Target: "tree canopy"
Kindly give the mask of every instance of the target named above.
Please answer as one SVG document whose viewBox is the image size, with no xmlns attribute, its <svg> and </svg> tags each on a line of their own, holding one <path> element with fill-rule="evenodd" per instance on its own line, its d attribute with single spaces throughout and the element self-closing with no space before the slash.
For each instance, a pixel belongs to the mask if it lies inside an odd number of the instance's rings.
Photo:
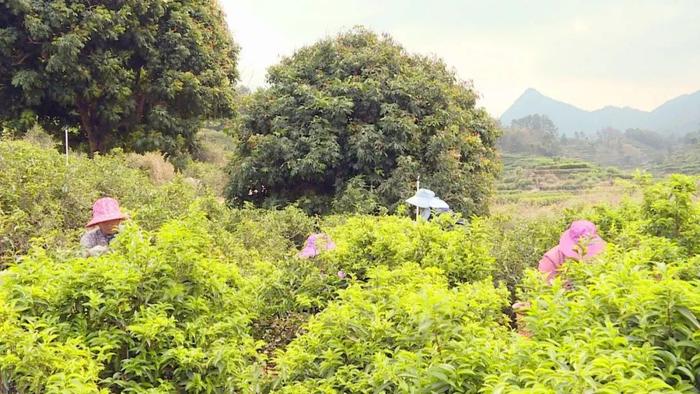
<svg viewBox="0 0 700 394">
<path fill-rule="evenodd" d="M 518 119 L 514 119 L 509 127 L 504 130 L 504 134 L 500 141 L 500 146 L 506 151 L 551 156 L 559 154 L 561 149 L 558 130 L 555 124 L 546 115 L 534 114 Z"/>
<path fill-rule="evenodd" d="M 206 0 L 173 1 L 159 0 L 116 0 L 96 2 L 90 1 L 11 0 L 0 2 L 0 102 L 0 121 L 13 119 L 30 123 L 38 120 L 49 130 L 57 130 L 64 126 L 79 127 L 82 140 L 87 141 L 91 152 L 103 152 L 116 145 L 140 151 L 156 149 L 170 153 L 193 148 L 193 137 L 202 116 L 229 113 L 234 97 L 234 84 L 238 77 L 236 67 L 238 49 L 228 32 L 223 14 L 216 1 Z"/>
<path fill-rule="evenodd" d="M 242 110 L 243 115 L 238 152 L 230 167 L 229 199 L 235 203 L 251 201 L 259 205 L 282 205 L 295 202 L 308 211 L 317 213 L 332 210 L 365 209 L 381 205 L 391 208 L 412 194 L 419 175 L 422 184 L 434 190 L 455 209 L 468 214 L 483 213 L 498 166 L 495 144 L 499 131 L 486 111 L 476 107 L 477 94 L 471 84 L 460 80 L 441 60 L 408 53 L 389 36 L 376 34 L 363 28 L 356 28 L 301 49 L 268 70 L 269 87 L 251 95 Z"/>
</svg>

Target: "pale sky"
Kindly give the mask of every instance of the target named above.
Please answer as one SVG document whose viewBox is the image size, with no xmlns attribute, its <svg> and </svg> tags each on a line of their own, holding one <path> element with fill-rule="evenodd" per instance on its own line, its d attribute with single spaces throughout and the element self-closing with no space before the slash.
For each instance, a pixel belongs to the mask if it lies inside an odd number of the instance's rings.
<svg viewBox="0 0 700 394">
<path fill-rule="evenodd" d="M 676 96 L 700 90 L 700 1 L 696 0 L 546 0 L 473 1 L 445 0 L 331 0 L 220 0 L 235 40 L 241 47 L 239 63 L 241 83 L 252 88 L 264 86 L 267 67 L 292 54 L 297 49 L 358 25 L 363 25 L 379 33 L 389 33 L 410 52 L 439 56 L 464 80 L 472 80 L 481 97 L 479 103 L 497 118 L 529 86 L 549 96 L 591 111 L 607 105 L 628 106 L 648 111 Z"/>
</svg>

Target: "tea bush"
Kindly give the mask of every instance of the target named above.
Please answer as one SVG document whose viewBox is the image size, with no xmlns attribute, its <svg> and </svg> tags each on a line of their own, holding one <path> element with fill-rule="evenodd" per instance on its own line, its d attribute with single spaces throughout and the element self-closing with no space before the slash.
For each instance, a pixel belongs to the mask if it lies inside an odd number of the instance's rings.
<svg viewBox="0 0 700 394">
<path fill-rule="evenodd" d="M 510 334 L 503 324 L 505 317 L 500 310 L 509 302 L 504 288 L 494 288 L 490 282 L 479 282 L 450 288 L 445 277 L 439 269 L 431 267 L 423 269 L 415 264 L 406 264 L 392 270 L 384 266 L 368 270 L 368 283 L 357 283 L 342 291 L 340 297 L 309 322 L 306 333 L 293 341 L 276 359 L 279 375 L 273 385 L 273 391 L 286 393 L 381 392 L 476 392 L 491 363 L 499 358 Z"/>
<path fill-rule="evenodd" d="M 356 279 L 364 279 L 369 268 L 379 265 L 385 265 L 391 269 L 408 262 L 414 262 L 423 267 L 436 267 L 443 270 L 452 284 L 462 282 L 479 280 L 488 277 L 494 269 L 494 258 L 489 254 L 492 246 L 487 225 L 480 219 L 476 218 L 467 226 L 456 226 L 447 222 L 415 222 L 409 219 L 396 216 L 373 217 L 369 216 L 354 216 L 339 226 L 326 229 L 336 243 L 337 249 L 321 256 L 324 264 L 336 271 L 343 270 Z"/>
<path fill-rule="evenodd" d="M 249 281 L 257 280 L 258 316 L 254 321 L 254 336 L 266 342 L 264 354 L 272 354 L 275 349 L 284 346 L 296 336 L 301 326 L 312 315 L 325 308 L 328 302 L 336 297 L 338 289 L 347 286 L 347 282 L 338 278 L 337 273 L 326 270 L 317 261 L 300 259 L 295 256 L 308 235 L 317 228 L 317 220 L 292 205 L 280 210 L 264 210 L 248 206 L 242 209 L 231 209 L 212 203 L 213 209 L 210 233 L 215 234 L 216 242 L 222 245 L 227 254 L 241 256 L 240 268 Z"/>
<path fill-rule="evenodd" d="M 243 209 L 234 209 L 228 210 L 224 217 L 219 219 L 221 225 L 229 232 L 247 249 L 254 249 L 270 259 L 280 259 L 296 252 L 294 249 L 302 246 L 307 236 L 311 234 L 317 226 L 317 220 L 313 217 L 308 216 L 301 210 L 291 205 L 280 210 L 254 208 L 250 205 L 246 205 Z"/>
<path fill-rule="evenodd" d="M 643 217 L 647 220 L 646 227 L 647 232 L 651 234 L 677 240 L 689 254 L 696 254 L 700 252 L 700 208 L 692 201 L 697 189 L 695 179 L 685 175 L 672 175 L 665 182 L 661 182 L 648 186 L 644 193 L 644 200 L 642 206 Z"/>
<path fill-rule="evenodd" d="M 55 247 L 76 243 L 80 233 L 90 217 L 92 204 L 97 198 L 105 196 L 115 197 L 139 224 L 149 230 L 157 229 L 167 220 L 181 216 L 196 196 L 195 190 L 179 178 L 162 186 L 155 186 L 144 172 L 128 167 L 125 155 L 117 151 L 112 155 L 98 156 L 92 160 L 79 156 L 70 156 L 67 166 L 64 157 L 55 150 L 43 149 L 23 141 L 0 140 L 0 223 L 0 263 L 12 261 L 27 251 L 33 238 L 41 238 L 43 243 Z"/>
<path fill-rule="evenodd" d="M 694 201 L 695 181 L 688 176 L 672 176 L 661 182 L 642 182 L 643 201 L 639 204 L 627 199 L 619 207 L 597 206 L 564 213 L 565 223 L 583 217 L 597 223 L 600 234 L 609 242 L 607 253 L 592 264 L 567 262 L 562 279 L 552 287 L 546 286 L 538 274 L 531 272 L 523 284 L 524 293 L 519 297 L 532 303 L 524 322 L 533 339 L 514 342 L 507 357 L 509 361 L 495 374 L 487 378 L 486 392 L 637 392 L 641 386 L 649 392 L 697 392 L 700 388 L 700 335 L 700 299 L 698 295 L 700 264 L 697 258 L 698 206 Z M 561 286 L 564 280 L 572 282 L 574 290 L 568 291 Z M 505 247 L 505 252 L 513 252 L 515 248 Z"/>
<path fill-rule="evenodd" d="M 99 258 L 56 260 L 37 250 L 2 273 L 0 285 L 0 317 L 0 367 L 4 384 L 22 392 L 115 392 L 224 392 L 241 391 L 252 384 L 256 365 L 258 343 L 251 337 L 250 322 L 258 315 L 253 281 L 244 280 L 235 264 L 216 248 L 200 214 L 184 220 L 169 222 L 154 234 L 141 231 L 132 223 L 113 241 L 113 251 Z"/>
<path fill-rule="evenodd" d="M 525 220 L 516 216 L 492 216 L 487 221 L 491 232 L 492 254 L 495 259 L 494 279 L 505 282 L 510 290 L 514 292 L 515 286 L 521 281 L 524 271 L 528 268 L 536 268 L 538 262 L 544 253 L 558 243 L 561 231 L 567 227 L 563 217 L 545 217 Z"/>
<path fill-rule="evenodd" d="M 697 258 L 686 262 L 682 259 L 667 263 L 658 261 L 656 243 L 653 237 L 651 243 L 630 251 L 612 246 L 603 258 L 592 264 L 571 262 L 566 263 L 563 278 L 573 283 L 573 290 L 565 290 L 559 278 L 553 287 L 545 285 L 539 275 L 531 274 L 524 283 L 525 292 L 521 297 L 532 304 L 524 321 L 536 344 L 514 346 L 508 373 L 502 373 L 496 378 L 491 378 L 492 388 L 512 392 L 515 388 L 536 387 L 562 388 L 564 392 L 602 391 L 619 392 L 635 392 L 635 387 L 646 387 L 664 392 L 672 389 L 688 392 L 700 389 L 700 322 L 700 283 L 696 277 L 685 280 L 688 268 L 694 266 L 697 273 Z"/>
<path fill-rule="evenodd" d="M 700 252 L 700 207 L 694 200 L 696 189 L 696 180 L 692 177 L 681 175 L 673 175 L 656 183 L 643 179 L 637 187 L 641 190 L 643 199 L 641 203 L 625 200 L 617 207 L 601 206 L 586 207 L 581 210 L 565 212 L 566 222 L 584 217 L 597 224 L 600 233 L 603 238 L 627 250 L 638 248 L 642 245 L 649 244 L 649 240 L 655 239 L 657 243 L 666 245 L 657 253 L 660 260 L 675 261 L 680 256 L 693 256 Z"/>
<path fill-rule="evenodd" d="M 155 186 L 146 172 L 128 167 L 126 156 L 118 151 L 91 159 L 72 155 L 68 167 L 60 153 L 21 141 L 0 141 L 0 260 L 9 267 L 0 273 L 0 392 L 43 393 L 273 392 L 277 393 L 394 392 L 467 393 L 700 392 L 700 214 L 693 177 L 674 176 L 660 182 L 641 182 L 642 201 L 626 200 L 617 206 L 591 206 L 535 218 L 499 216 L 472 219 L 463 227 L 447 214 L 428 222 L 416 222 L 401 216 L 346 215 L 311 217 L 292 205 L 284 209 L 230 208 L 176 176 L 170 181 Z M 605 253 L 588 263 L 567 262 L 552 286 L 546 284 L 534 268 L 542 254 L 553 245 L 571 220 L 591 219 L 609 244 Z M 111 246 L 111 252 L 98 258 L 76 258 L 77 241 L 94 199 L 104 195 L 116 196 L 132 216 Z M 338 247 L 309 260 L 295 257 L 308 234 L 319 230 L 330 234 Z M 531 305 L 522 320 L 527 338 L 514 333 L 507 314 L 513 290 Z M 374 205 L 359 207 L 362 185 L 358 180 L 356 189 L 348 189 L 337 210 L 384 211 Z"/>
<path fill-rule="evenodd" d="M 662 380 L 654 376 L 653 351 L 651 347 L 635 347 L 613 327 L 597 327 L 591 328 L 582 326 L 576 333 L 556 340 L 536 341 L 525 339 L 518 339 L 515 343 L 504 355 L 509 361 L 495 369 L 494 374 L 485 378 L 484 393 L 638 393 L 662 393 L 673 392 L 673 389 Z"/>
<path fill-rule="evenodd" d="M 348 281 L 340 278 L 334 273 L 326 273 L 318 266 L 316 261 L 293 258 L 286 258 L 267 265 L 259 264 L 252 277 L 260 278 L 259 297 L 259 317 L 253 322 L 254 326 L 253 336 L 266 342 L 264 351 L 266 355 L 273 355 L 276 350 L 284 347 L 300 333 L 304 330 L 303 325 L 312 316 L 325 308 L 329 302 L 336 299 L 338 290 L 348 286 Z"/>
</svg>

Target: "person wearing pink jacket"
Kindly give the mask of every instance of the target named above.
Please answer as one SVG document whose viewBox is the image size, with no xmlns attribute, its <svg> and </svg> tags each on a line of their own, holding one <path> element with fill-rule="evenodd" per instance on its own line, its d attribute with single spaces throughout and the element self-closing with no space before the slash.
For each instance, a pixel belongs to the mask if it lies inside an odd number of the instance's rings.
<svg viewBox="0 0 700 394">
<path fill-rule="evenodd" d="M 579 220 L 573 222 L 567 230 L 561 234 L 559 244 L 554 247 L 544 254 L 538 265 L 539 271 L 546 275 L 546 280 L 550 285 L 558 274 L 563 264 L 569 259 L 580 261 L 594 257 L 604 250 L 606 243 L 597 233 L 596 227 L 592 222 L 584 220 Z"/>
<path fill-rule="evenodd" d="M 336 245 L 333 241 L 329 235 L 322 233 L 314 233 L 307 238 L 305 242 L 304 247 L 297 255 L 297 257 L 304 259 L 312 258 L 318 255 L 323 251 L 336 249 Z"/>
<path fill-rule="evenodd" d="M 573 221 L 566 231 L 561 234 L 558 244 L 545 253 L 539 262 L 538 269 L 543 275 L 547 282 L 550 286 L 559 273 L 562 266 L 568 260 L 574 260 L 581 261 L 589 259 L 599 254 L 605 249 L 606 243 L 597 233 L 596 227 L 592 222 L 584 220 Z M 512 307 L 515 313 L 519 334 L 529 338 L 532 334 L 524 327 L 523 320 L 524 314 L 530 307 L 530 302 L 516 302 Z M 567 288 L 571 285 L 568 281 L 566 284 Z"/>
</svg>

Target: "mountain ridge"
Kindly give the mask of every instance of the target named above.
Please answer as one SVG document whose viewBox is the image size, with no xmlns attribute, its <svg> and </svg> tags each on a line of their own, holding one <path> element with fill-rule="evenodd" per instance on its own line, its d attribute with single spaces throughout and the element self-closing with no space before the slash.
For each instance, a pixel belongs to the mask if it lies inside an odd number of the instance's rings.
<svg viewBox="0 0 700 394">
<path fill-rule="evenodd" d="M 512 120 L 535 114 L 545 115 L 550 118 L 562 134 L 570 135 L 577 131 L 589 135 L 606 128 L 612 128 L 623 130 L 634 128 L 651 130 L 670 135 L 680 135 L 700 130 L 700 90 L 692 93 L 684 94 L 668 100 L 651 111 L 645 111 L 627 106 L 623 107 L 608 105 L 592 111 L 585 110 L 568 103 L 548 97 L 534 88 L 527 88 L 503 114 L 500 118 L 501 123 L 505 126 L 509 125 Z"/>
</svg>

